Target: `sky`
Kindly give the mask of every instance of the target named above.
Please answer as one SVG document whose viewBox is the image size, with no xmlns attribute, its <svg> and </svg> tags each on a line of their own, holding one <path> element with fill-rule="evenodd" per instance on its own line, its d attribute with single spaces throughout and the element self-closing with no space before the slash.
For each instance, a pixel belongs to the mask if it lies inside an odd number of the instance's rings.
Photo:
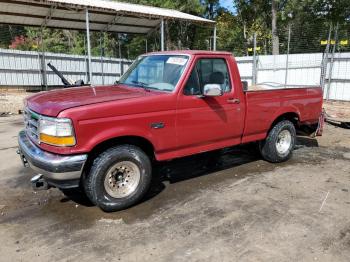
<svg viewBox="0 0 350 262">
<path fill-rule="evenodd" d="M 220 5 L 226 8 L 230 11 L 233 12 L 234 10 L 233 5 L 233 1 L 231 0 L 220 0 Z"/>
</svg>

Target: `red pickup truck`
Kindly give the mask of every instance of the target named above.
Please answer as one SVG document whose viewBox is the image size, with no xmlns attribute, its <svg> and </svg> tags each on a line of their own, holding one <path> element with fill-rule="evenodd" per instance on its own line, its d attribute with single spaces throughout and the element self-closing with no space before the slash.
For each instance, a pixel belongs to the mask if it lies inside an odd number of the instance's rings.
<svg viewBox="0 0 350 262">
<path fill-rule="evenodd" d="M 191 51 L 171 51 L 141 55 L 115 85 L 77 87 L 40 93 L 29 97 L 25 102 L 25 129 L 19 133 L 19 153 L 25 165 L 29 166 L 39 174 L 32 179 L 33 185 L 47 187 L 52 186 L 62 189 L 72 188 L 81 186 L 90 200 L 105 211 L 113 211 L 126 208 L 141 200 L 149 188 L 152 176 L 152 163 L 251 142 L 258 142 L 262 157 L 271 162 L 281 162 L 290 158 L 296 141 L 296 132 L 315 133 L 321 124 L 319 120 L 322 115 L 322 91 L 320 87 L 308 88 L 293 88 L 273 90 L 248 91 L 241 81 L 235 58 L 228 52 Z"/>
</svg>

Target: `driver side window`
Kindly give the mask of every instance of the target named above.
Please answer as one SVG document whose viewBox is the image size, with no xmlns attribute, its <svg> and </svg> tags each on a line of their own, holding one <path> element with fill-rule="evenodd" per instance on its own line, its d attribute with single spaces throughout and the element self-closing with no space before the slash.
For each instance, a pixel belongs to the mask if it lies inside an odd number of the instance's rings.
<svg viewBox="0 0 350 262">
<path fill-rule="evenodd" d="M 231 86 L 229 74 L 226 62 L 224 59 L 220 58 L 209 59 L 199 59 L 193 69 L 184 89 L 184 95 L 201 95 L 202 91 L 205 84 L 219 84 L 224 93 L 231 92 Z"/>
</svg>

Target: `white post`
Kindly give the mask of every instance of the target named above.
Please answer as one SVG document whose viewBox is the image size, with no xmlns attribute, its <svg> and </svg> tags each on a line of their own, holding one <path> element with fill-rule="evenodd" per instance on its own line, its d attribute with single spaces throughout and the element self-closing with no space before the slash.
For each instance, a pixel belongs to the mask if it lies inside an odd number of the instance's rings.
<svg viewBox="0 0 350 262">
<path fill-rule="evenodd" d="M 103 59 L 104 55 L 104 48 L 102 44 L 102 40 L 104 44 L 104 40 L 102 39 L 103 35 L 103 33 L 101 30 L 100 35 L 100 40 L 99 38 L 100 44 L 100 57 L 101 73 L 102 85 L 104 85 L 104 63 Z"/>
<path fill-rule="evenodd" d="M 326 95 L 326 99 L 328 102 L 330 95 L 332 80 L 332 75 L 333 71 L 334 59 L 338 37 L 339 21 L 336 26 L 334 36 L 334 40 L 335 42 L 333 46 L 331 59 L 330 63 L 330 67 L 328 75 L 328 82 Z M 328 60 L 328 57 L 327 58 Z"/>
<path fill-rule="evenodd" d="M 161 33 L 160 31 L 161 37 L 161 51 L 164 51 L 164 20 L 162 17 L 161 21 L 161 25 L 160 29 Z"/>
<path fill-rule="evenodd" d="M 325 89 L 325 83 L 327 71 L 328 60 L 329 56 L 329 52 L 332 29 L 332 24 L 331 22 L 329 29 L 327 45 L 325 50 L 323 56 L 321 67 L 321 75 L 320 84 L 322 88 L 322 89 L 325 93 L 324 87 Z"/>
<path fill-rule="evenodd" d="M 216 24 L 214 27 L 213 43 L 213 50 L 216 51 Z"/>
<path fill-rule="evenodd" d="M 289 23 L 288 28 L 288 38 L 287 51 L 286 64 L 285 81 L 285 89 L 287 86 L 288 78 L 289 62 L 289 58 L 290 46 L 291 30 L 291 23 Z"/>
<path fill-rule="evenodd" d="M 253 41 L 254 41 L 253 58 L 253 64 L 252 81 L 252 85 L 256 85 L 257 79 L 257 66 L 256 49 L 256 37 L 257 35 L 255 31 Z"/>
<path fill-rule="evenodd" d="M 90 36 L 89 19 L 89 12 L 87 8 L 86 9 L 86 32 L 87 38 L 88 60 L 88 81 L 91 85 L 92 83 L 92 71 L 91 54 L 91 49 Z"/>
<path fill-rule="evenodd" d="M 120 79 L 124 72 L 123 72 L 124 70 L 122 60 L 121 45 L 120 35 L 118 32 L 118 47 L 119 59 L 120 75 L 119 79 Z"/>
<path fill-rule="evenodd" d="M 215 24 L 214 28 L 213 37 L 213 50 L 216 51 L 216 38 L 217 38 L 216 34 L 217 32 L 216 31 L 217 29 Z"/>
</svg>

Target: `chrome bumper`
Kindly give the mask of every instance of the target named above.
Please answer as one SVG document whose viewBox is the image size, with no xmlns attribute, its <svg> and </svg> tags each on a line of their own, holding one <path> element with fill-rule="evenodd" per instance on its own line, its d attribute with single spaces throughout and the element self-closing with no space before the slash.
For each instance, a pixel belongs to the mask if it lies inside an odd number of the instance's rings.
<svg viewBox="0 0 350 262">
<path fill-rule="evenodd" d="M 50 153 L 41 149 L 32 142 L 26 135 L 25 131 L 21 131 L 18 136 L 19 149 L 19 153 L 21 157 L 22 161 L 25 166 L 28 166 L 35 171 L 43 175 L 46 179 L 59 181 L 79 179 L 82 173 L 83 168 L 85 163 L 87 159 L 87 154 L 66 156 Z"/>
</svg>

